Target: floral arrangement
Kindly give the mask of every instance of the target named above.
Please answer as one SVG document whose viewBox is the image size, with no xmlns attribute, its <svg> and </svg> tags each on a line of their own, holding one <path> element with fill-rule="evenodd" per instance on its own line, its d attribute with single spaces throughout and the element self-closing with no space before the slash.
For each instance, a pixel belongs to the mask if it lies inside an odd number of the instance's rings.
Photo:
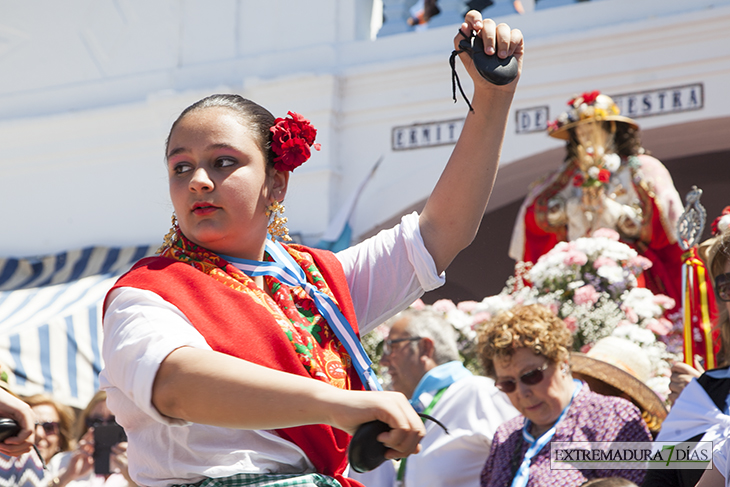
<svg viewBox="0 0 730 487">
<path fill-rule="evenodd" d="M 457 303 L 444 299 L 437 301 L 431 305 L 434 310 L 443 314 L 456 330 L 458 347 L 466 366 L 475 373 L 482 373 L 476 345 L 477 328 L 493 316 L 518 304 L 539 303 L 549 307 L 564 320 L 573 335 L 575 351 L 587 352 L 599 339 L 612 335 L 627 339 L 641 347 L 651 363 L 651 373 L 647 385 L 665 399 L 669 393 L 669 382 L 671 362 L 682 359 L 681 320 L 675 323 L 664 317 L 666 311 L 674 308 L 674 300 L 664 295 L 655 295 L 649 290 L 638 286 L 638 276 L 652 265 L 651 261 L 639 255 L 629 246 L 620 242 L 618 233 L 608 229 L 598 229 L 592 236 L 558 244 L 534 264 L 518 263 L 515 276 L 511 277 L 500 294 L 487 297 L 480 301 L 465 301 Z M 364 338 L 365 349 L 376 362 L 382 351 L 382 340 L 387 337 L 388 329 L 383 324 Z M 411 306 L 421 307 L 425 306 L 419 299 Z"/>
<path fill-rule="evenodd" d="M 534 266 L 522 265 L 501 294 L 486 299 L 475 307 L 479 312 L 492 314 L 516 304 L 540 303 L 550 307 L 563 319 L 573 335 L 575 351 L 586 352 L 601 338 L 611 335 L 625 338 L 639 345 L 649 358 L 652 366 L 651 375 L 648 385 L 662 397 L 667 397 L 671 363 L 681 357 L 681 343 L 676 339 L 681 334 L 681 323 L 675 324 L 663 315 L 675 306 L 674 300 L 664 295 L 655 295 L 649 290 L 638 286 L 637 276 L 652 265 L 649 260 L 639 255 L 629 246 L 620 242 L 618 233 L 608 229 L 599 229 L 590 237 L 560 243 L 540 258 Z"/>
<path fill-rule="evenodd" d="M 619 115 L 620 111 L 618 107 L 610 97 L 602 94 L 598 91 L 593 91 L 584 93 L 575 97 L 568 101 L 569 110 L 563 113 L 554 121 L 548 122 L 548 134 L 559 130 L 566 125 L 580 121 L 592 119 L 597 120 L 602 120 L 607 119 L 611 116 Z"/>
<path fill-rule="evenodd" d="M 277 155 L 274 159 L 274 168 L 281 171 L 292 171 L 308 160 L 311 155 L 310 146 L 319 152 L 321 147 L 319 143 L 314 143 L 317 131 L 309 121 L 299 114 L 289 111 L 287 118 L 276 118 L 275 125 L 270 128 L 272 135 L 271 149 Z"/>
<path fill-rule="evenodd" d="M 611 175 L 619 169 L 621 164 L 621 159 L 619 155 L 614 153 L 610 153 L 602 156 L 602 158 L 589 167 L 585 172 L 581 171 L 576 173 L 573 178 L 573 185 L 577 187 L 598 187 L 608 183 L 610 181 Z M 592 148 L 585 148 L 587 157 L 594 158 Z"/>
</svg>

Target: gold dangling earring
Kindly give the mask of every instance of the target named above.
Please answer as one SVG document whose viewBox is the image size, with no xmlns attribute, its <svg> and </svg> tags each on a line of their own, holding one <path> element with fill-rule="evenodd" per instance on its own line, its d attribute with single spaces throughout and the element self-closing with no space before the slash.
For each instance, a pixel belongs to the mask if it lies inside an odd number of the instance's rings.
<svg viewBox="0 0 730 487">
<path fill-rule="evenodd" d="M 288 233 L 287 227 L 285 226 L 288 220 L 286 217 L 280 216 L 284 213 L 285 209 L 283 204 L 276 200 L 274 200 L 266 209 L 266 214 L 269 218 L 268 233 L 274 238 L 279 238 L 280 240 L 288 242 L 292 240 Z"/>
<path fill-rule="evenodd" d="M 163 238 L 163 242 L 161 246 L 157 249 L 156 254 L 160 254 L 167 249 L 172 247 L 178 238 L 179 231 L 179 227 L 175 213 L 173 211 L 171 219 L 171 227 L 169 231 Z"/>
</svg>

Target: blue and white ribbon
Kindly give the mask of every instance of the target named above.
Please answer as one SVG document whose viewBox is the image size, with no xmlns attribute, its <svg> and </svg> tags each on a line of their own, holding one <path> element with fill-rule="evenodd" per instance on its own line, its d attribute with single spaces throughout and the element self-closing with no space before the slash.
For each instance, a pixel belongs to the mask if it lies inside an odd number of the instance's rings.
<svg viewBox="0 0 730 487">
<path fill-rule="evenodd" d="M 575 397 L 582 387 L 582 383 L 578 380 L 574 378 L 575 387 L 570 401 L 563 410 L 557 420 L 549 430 L 536 439 L 529 432 L 531 421 L 526 419 L 524 425 L 522 434 L 525 441 L 530 445 L 516 474 L 510 487 L 525 487 L 529 479 L 529 468 L 532 460 L 553 437 L 559 424 L 566 415 Z"/>
<path fill-rule="evenodd" d="M 267 238 L 265 250 L 274 261 L 258 261 L 242 259 L 223 255 L 221 257 L 249 276 L 272 276 L 284 284 L 293 287 L 301 287 L 313 300 L 318 309 L 347 351 L 362 382 L 371 390 L 383 390 L 380 385 L 371 366 L 371 362 L 354 331 L 332 298 L 318 290 L 315 285 L 307 281 L 304 271 L 284 248 L 277 242 Z"/>
</svg>

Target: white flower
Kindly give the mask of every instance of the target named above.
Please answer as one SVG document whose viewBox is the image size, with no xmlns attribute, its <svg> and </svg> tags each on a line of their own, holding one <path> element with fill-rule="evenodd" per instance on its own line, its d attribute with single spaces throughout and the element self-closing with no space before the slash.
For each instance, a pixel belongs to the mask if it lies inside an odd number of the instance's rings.
<svg viewBox="0 0 730 487">
<path fill-rule="evenodd" d="M 650 345 L 656 343 L 656 336 L 651 331 L 634 324 L 629 324 L 623 326 L 617 327 L 611 334 L 618 337 L 625 338 L 642 346 Z"/>
<path fill-rule="evenodd" d="M 476 332 L 471 328 L 472 320 L 469 314 L 457 309 L 452 309 L 446 313 L 445 317 L 447 321 L 449 321 L 454 328 L 469 338 L 476 338 Z"/>
<path fill-rule="evenodd" d="M 604 167 L 612 173 L 616 172 L 619 169 L 621 160 L 619 155 L 614 153 L 610 153 L 605 155 L 603 159 L 604 161 Z"/>
<path fill-rule="evenodd" d="M 622 302 L 633 309 L 641 320 L 658 317 L 662 316 L 663 311 L 662 307 L 655 303 L 653 292 L 645 288 L 638 288 L 638 287 L 625 292 L 621 297 Z"/>
<path fill-rule="evenodd" d="M 511 309 L 515 304 L 515 300 L 514 296 L 503 294 L 497 294 L 499 295 L 490 296 L 483 299 L 475 309 L 474 312 L 488 312 L 493 316 L 502 311 Z M 528 290 L 531 288 L 523 288 Z"/>
<path fill-rule="evenodd" d="M 587 172 L 589 177 L 593 179 L 597 179 L 599 175 L 601 169 L 596 166 L 591 166 L 588 170 Z"/>
<path fill-rule="evenodd" d="M 727 230 L 730 226 L 730 214 L 722 216 L 718 222 L 718 223 L 717 227 L 719 232 L 723 232 Z"/>
<path fill-rule="evenodd" d="M 669 394 L 671 392 L 669 388 L 670 381 L 670 377 L 658 376 L 650 378 L 646 381 L 647 386 L 650 388 L 660 396 L 660 398 L 666 398 Z"/>
<path fill-rule="evenodd" d="M 603 266 L 596 270 L 597 275 L 604 278 L 608 280 L 609 283 L 618 283 L 624 281 L 624 272 L 623 268 L 616 266 L 617 267 L 609 266 Z"/>
</svg>

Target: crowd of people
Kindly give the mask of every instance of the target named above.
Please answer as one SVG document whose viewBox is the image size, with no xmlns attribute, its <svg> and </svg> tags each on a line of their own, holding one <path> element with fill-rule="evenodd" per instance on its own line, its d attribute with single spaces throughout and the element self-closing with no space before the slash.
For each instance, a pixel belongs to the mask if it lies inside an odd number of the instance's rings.
<svg viewBox="0 0 730 487">
<path fill-rule="evenodd" d="M 106 405 L 106 392 L 98 391 L 85 408 L 79 411 L 61 403 L 48 394 L 38 394 L 27 397 L 19 397 L 9 390 L 4 382 L 0 393 L 0 417 L 13 419 L 20 429 L 0 443 L 0 485 L 23 487 L 131 487 L 138 485 L 130 478 L 126 453 L 127 443 L 121 435 L 107 452 L 103 447 L 98 448 L 94 441 L 102 436 L 95 434 L 95 430 L 110 428 L 123 431 Z"/>
<path fill-rule="evenodd" d="M 585 486 L 655 485 L 656 477 L 642 469 L 551 468 L 551 442 L 652 442 L 657 435 L 679 441 L 709 439 L 716 442 L 717 466 L 704 477 L 675 474 L 676 485 L 714 485 L 727 477 L 730 424 L 727 407 L 730 384 L 727 366 L 703 373 L 687 367 L 675 370 L 676 404 L 669 413 L 629 378 L 637 375 L 604 356 L 573 353 L 571 330 L 550 308 L 539 304 L 520 305 L 491 317 L 479 328 L 479 350 L 486 375 L 476 376 L 462 365 L 451 326 L 433 309 L 408 309 L 418 297 L 444 283 L 444 269 L 475 237 L 495 180 L 503 136 L 522 65 L 524 45 L 521 32 L 469 11 L 453 44 L 474 84 L 473 98 L 459 140 L 422 212 L 404 216 L 399 225 L 338 254 L 282 242 L 287 240 L 283 207 L 291 172 L 319 148 L 314 127 L 298 113 L 279 119 L 256 103 L 236 95 L 211 95 L 186 108 L 172 125 L 165 146 L 170 195 L 174 207 L 173 226 L 156 256 L 141 260 L 115 284 L 105 299 L 102 390 L 78 413 L 43 394 L 22 399 L 0 390 L 0 416 L 14 419 L 20 428 L 0 443 L 0 453 L 27 467 L 35 485 L 58 486 L 311 486 Z M 661 197 L 639 182 L 638 165 L 659 166 L 632 143 L 617 158 L 615 173 L 625 168 L 622 190 L 579 197 L 585 208 L 568 204 L 597 161 L 593 153 L 579 153 L 598 135 L 622 142 L 634 141 L 619 128 L 632 123 L 598 105 L 613 102 L 597 96 L 579 103 L 594 109 L 586 120 L 596 131 L 579 130 L 580 116 L 552 128 L 573 144 L 565 168 L 525 202 L 518 251 L 535 254 L 602 221 L 618 228 L 627 240 L 647 238 L 646 225 L 665 236 Z M 470 33 L 481 37 L 487 56 L 516 57 L 519 75 L 513 82 L 498 86 L 485 80 L 458 43 Z M 348 444 L 360 425 L 372 422 L 385 424 L 376 440 L 385 446 L 384 463 L 370 472 L 354 472 L 348 465 Z M 730 229 L 717 235 L 706 261 L 719 299 L 730 309 Z M 380 361 L 390 374 L 392 391 L 384 391 L 358 338 L 386 321 L 390 328 Z M 662 263 L 665 246 L 673 252 L 675 243 L 664 238 L 656 248 L 650 240 L 640 248 Z M 730 326 L 725 308 L 720 320 L 723 351 L 727 349 Z M 595 204 L 608 198 L 617 211 L 602 212 Z M 540 248 L 529 235 L 540 232 Z"/>
</svg>

